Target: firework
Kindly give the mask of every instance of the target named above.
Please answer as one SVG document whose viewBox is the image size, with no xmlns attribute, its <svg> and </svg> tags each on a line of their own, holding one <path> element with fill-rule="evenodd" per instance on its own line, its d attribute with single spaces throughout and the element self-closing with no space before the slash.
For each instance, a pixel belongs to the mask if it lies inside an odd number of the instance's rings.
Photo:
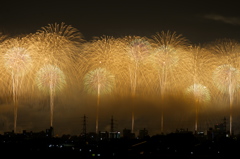
<svg viewBox="0 0 240 159">
<path fill-rule="evenodd" d="M 115 76 L 114 76 L 104 68 L 98 68 L 94 70 L 87 73 L 84 78 L 84 86 L 87 92 L 91 94 L 97 94 L 97 103 L 96 120 L 96 133 L 98 133 L 98 113 L 100 101 L 100 95 L 107 94 L 111 92 L 114 87 L 115 83 Z"/>
<path fill-rule="evenodd" d="M 201 84 L 194 84 L 190 86 L 186 89 L 186 93 L 189 95 L 192 95 L 194 99 L 194 101 L 196 101 L 198 103 L 202 103 L 209 102 L 211 99 L 210 93 L 208 88 L 205 86 Z"/>
<path fill-rule="evenodd" d="M 78 55 L 80 56 L 79 61 L 82 62 L 78 65 L 81 67 L 77 70 L 85 70 L 85 74 L 86 73 L 90 70 L 92 70 L 99 67 L 103 67 L 112 72 L 116 72 L 120 71 L 120 65 L 122 61 L 121 55 L 119 50 L 120 50 L 120 41 L 112 37 L 107 36 L 103 36 L 101 37 L 95 37 L 90 43 L 86 43 L 82 45 L 81 54 Z M 84 65 L 84 68 L 81 66 Z"/>
<path fill-rule="evenodd" d="M 189 50 L 184 54 L 182 63 L 185 64 L 180 68 L 182 69 L 184 73 L 180 78 L 183 83 L 181 84 L 185 87 L 189 87 L 184 91 L 186 92 L 188 97 L 192 97 L 187 101 L 192 101 L 193 99 L 193 105 L 195 108 L 195 125 L 194 130 L 196 134 L 198 130 L 198 120 L 199 112 L 200 108 L 213 101 L 213 97 L 216 97 L 216 95 L 210 96 L 214 93 L 216 93 L 213 88 L 211 75 L 216 63 L 216 58 L 209 50 L 204 47 L 200 45 L 194 45 L 189 47 Z M 190 86 L 186 86 L 190 84 L 193 84 Z M 210 87 L 211 89 L 211 93 L 210 95 Z"/>
<path fill-rule="evenodd" d="M 213 53 L 217 55 L 218 55 L 222 62 L 222 63 L 218 64 L 214 71 L 213 72 L 213 79 L 214 83 L 221 93 L 225 94 L 225 93 L 229 95 L 230 115 L 230 135 L 232 135 L 232 112 L 233 98 L 237 89 L 239 89 L 239 81 L 240 83 L 239 76 L 239 71 L 238 66 L 239 68 L 239 61 L 238 63 L 239 57 L 239 50 L 240 46 L 238 42 L 234 40 L 228 39 L 222 39 L 220 40 L 216 40 L 210 48 Z"/>
<path fill-rule="evenodd" d="M 145 37 L 140 37 L 135 36 L 131 37 L 126 37 L 122 39 L 124 41 L 125 45 L 125 50 L 124 48 L 125 53 L 129 60 L 128 64 L 127 62 L 128 67 L 128 71 L 129 75 L 131 91 L 131 95 L 133 102 L 134 102 L 134 98 L 136 97 L 137 85 L 138 82 L 139 84 L 139 77 L 138 77 L 140 73 L 140 67 L 143 63 L 144 60 L 151 54 L 152 48 L 150 44 Z M 134 103 L 132 103 L 132 132 L 134 132 L 134 108 Z M 141 70 L 141 74 L 143 71 L 144 70 Z"/>
<path fill-rule="evenodd" d="M 188 90 L 185 91 L 188 92 L 188 97 L 190 92 L 193 96 L 194 102 L 194 104 L 196 107 L 195 131 L 197 131 L 198 115 L 199 108 L 198 108 L 201 103 L 204 103 L 204 101 L 208 101 L 208 95 L 210 95 L 208 89 L 206 88 L 212 88 L 212 80 L 210 79 L 209 78 L 212 72 L 211 72 L 215 63 L 214 62 L 215 58 L 214 57 L 208 50 L 203 47 L 199 45 L 193 45 L 195 46 L 190 46 L 189 48 L 183 55 L 181 63 L 185 65 L 181 65 L 181 69 L 183 73 L 184 74 L 177 74 L 181 76 L 179 77 L 180 81 L 185 88 L 184 87 L 184 91 L 187 86 Z M 201 99 L 206 97 L 206 100 Z M 189 84 L 193 84 L 190 87 Z M 204 91 L 204 89 L 207 89 L 207 90 Z M 201 84 L 198 83 L 203 83 Z"/>
<path fill-rule="evenodd" d="M 78 39 L 80 35 L 73 27 L 67 26 L 62 23 L 61 25 L 49 25 L 49 27 L 44 27 L 40 30 L 34 34 L 28 35 L 28 37 L 32 43 L 32 48 L 37 55 L 35 59 L 36 61 L 34 64 L 34 71 L 37 75 L 34 82 L 37 83 L 38 88 L 46 94 L 50 95 L 50 124 L 52 127 L 53 123 L 54 97 L 56 92 L 57 91 L 61 92 L 62 88 L 71 87 L 75 88 L 76 82 L 76 78 L 77 74 L 76 67 L 77 60 L 76 59 L 81 42 Z M 42 98 L 38 95 L 43 95 L 40 93 L 35 93 L 36 100 Z M 72 97 L 71 93 L 66 93 L 64 97 Z"/>
<path fill-rule="evenodd" d="M 238 69 L 231 66 L 232 65 L 224 64 L 226 65 L 221 65 L 216 68 L 213 74 L 213 80 L 214 80 L 217 87 L 220 91 L 224 93 L 228 92 L 229 94 L 233 94 L 239 87 L 239 81 L 240 83 L 239 77 L 240 73 Z"/>
<path fill-rule="evenodd" d="M 84 80 L 84 86 L 88 93 L 92 94 L 96 94 L 100 93 L 98 89 L 101 88 L 101 94 L 107 94 L 111 92 L 114 87 L 115 80 L 114 76 L 105 69 L 103 68 L 98 68 L 92 71 L 91 71 L 85 75 Z"/>
<path fill-rule="evenodd" d="M 19 47 L 16 47 L 9 49 L 6 53 L 3 58 L 4 58 L 5 64 L 6 69 L 11 72 L 12 76 L 22 76 L 30 70 L 32 65 L 32 60 L 27 50 L 27 49 Z"/>
<path fill-rule="evenodd" d="M 1 43 L 8 39 L 8 35 L 6 35 L 1 32 L 0 33 L 0 43 Z"/>
<path fill-rule="evenodd" d="M 16 132 L 17 123 L 18 99 L 19 94 L 18 92 L 19 86 L 21 83 L 20 75 L 21 76 L 23 76 L 31 67 L 32 63 L 30 55 L 27 53 L 26 49 L 16 47 L 18 48 L 13 48 L 7 51 L 4 57 L 5 65 L 6 69 L 10 71 L 11 72 L 12 80 L 12 88 L 14 107 L 14 132 Z"/>
<path fill-rule="evenodd" d="M 143 60 L 148 56 L 151 54 L 151 47 L 150 43 L 146 40 L 142 38 L 137 38 L 133 40 L 132 40 L 129 45 L 128 50 L 127 50 L 130 56 L 130 59 L 134 61 L 135 61 L 135 63 L 141 62 Z"/>
<path fill-rule="evenodd" d="M 230 103 L 230 134 L 231 136 L 232 128 L 232 107 L 234 94 L 236 90 L 237 89 L 239 88 L 239 84 L 240 80 L 239 79 L 240 77 L 239 70 L 235 68 L 230 65 L 222 65 L 217 67 L 213 74 L 213 80 L 214 80 L 217 87 L 222 93 L 226 93 L 229 95 Z"/>
<path fill-rule="evenodd" d="M 3 53 L 1 58 L 2 62 L 3 63 L 6 70 L 5 77 L 6 83 L 10 82 L 11 80 L 11 83 L 7 84 L 12 88 L 7 88 L 9 92 L 11 92 L 13 97 L 14 109 L 14 132 L 16 132 L 17 124 L 17 119 L 18 103 L 20 94 L 23 94 L 24 91 L 27 91 L 27 85 L 24 90 L 21 88 L 23 83 L 24 82 L 29 80 L 29 76 L 26 75 L 31 71 L 33 64 L 32 56 L 31 58 L 32 53 L 30 50 L 30 45 L 29 41 L 25 38 L 24 37 L 22 38 L 16 38 L 5 40 L 2 45 L 3 45 Z M 9 77 L 10 80 L 8 80 L 8 75 Z"/>
<path fill-rule="evenodd" d="M 81 46 L 82 42 L 84 42 L 82 34 L 75 28 L 70 25 L 66 25 L 62 22 L 61 24 L 50 24 L 47 26 L 43 27 L 34 34 L 28 37 L 33 41 L 34 49 L 42 58 L 39 59 L 39 63 L 40 67 L 45 63 L 53 63 L 58 65 L 64 68 L 64 66 L 68 67 L 69 63 L 76 62 L 77 53 L 79 52 L 79 47 Z"/>
<path fill-rule="evenodd" d="M 194 83 L 193 85 L 189 86 L 186 90 L 187 97 L 188 96 L 192 96 L 193 100 L 194 98 L 194 103 L 196 108 L 196 112 L 195 127 L 195 132 L 197 132 L 198 122 L 199 105 L 201 103 L 206 103 L 210 101 L 211 99 L 210 93 L 209 89 L 205 86 L 201 84 L 196 84 Z"/>
<path fill-rule="evenodd" d="M 157 72 L 158 78 L 158 82 L 160 86 L 160 93 L 162 105 L 161 124 L 161 132 L 163 132 L 163 115 L 164 95 L 166 92 L 167 88 L 167 83 L 170 79 L 173 66 L 177 66 L 176 65 L 179 59 L 178 56 L 185 47 L 187 43 L 187 40 L 181 35 L 177 35 L 176 32 L 171 33 L 170 31 L 165 32 L 163 31 L 160 33 L 156 33 L 156 34 L 152 36 L 151 42 L 154 48 L 154 53 L 151 57 L 151 62 L 152 62 L 154 66 L 154 70 L 158 71 Z"/>
<path fill-rule="evenodd" d="M 39 70 L 42 66 L 50 64 L 61 67 L 61 69 L 68 78 L 66 79 L 69 86 L 70 85 L 74 85 L 76 84 L 72 81 L 75 81 L 77 73 L 76 68 L 78 52 L 81 43 L 77 43 L 74 41 L 72 41 L 73 35 L 75 34 L 71 34 L 72 38 L 68 37 L 67 38 L 68 33 L 62 34 L 58 32 L 62 32 L 60 28 L 57 28 L 58 24 L 55 29 L 52 28 L 52 31 L 57 31 L 55 32 L 50 32 L 51 30 L 47 30 L 39 31 L 36 33 L 28 36 L 28 37 L 32 42 L 32 48 L 37 55 L 38 55 L 36 58 L 37 62 L 35 62 L 35 70 Z M 65 32 L 70 31 L 66 29 L 65 30 L 63 29 Z M 76 38 L 78 37 L 76 34 Z"/>
<path fill-rule="evenodd" d="M 56 66 L 51 65 L 47 65 L 43 67 L 37 72 L 36 78 L 37 76 L 36 81 L 37 85 L 40 90 L 49 92 L 49 88 L 53 88 L 54 90 L 59 91 L 63 89 L 66 84 L 65 76 L 63 72 Z"/>
<path fill-rule="evenodd" d="M 39 89 L 49 93 L 50 97 L 50 125 L 52 128 L 53 122 L 53 116 L 54 104 L 54 100 L 55 92 L 58 91 L 62 90 L 65 85 L 66 85 L 65 76 L 63 72 L 56 66 L 50 65 L 46 65 L 43 67 L 37 72 L 36 77 L 36 82 Z"/>
<path fill-rule="evenodd" d="M 48 33 L 53 34 L 64 37 L 71 41 L 81 42 L 85 41 L 83 40 L 83 36 L 82 34 L 79 30 L 74 27 L 70 26 L 72 25 L 67 25 L 63 22 L 60 24 L 56 23 L 52 24 L 48 24 L 47 26 L 41 27 L 41 29 L 36 32 L 39 33 L 46 33 L 44 34 Z"/>
</svg>

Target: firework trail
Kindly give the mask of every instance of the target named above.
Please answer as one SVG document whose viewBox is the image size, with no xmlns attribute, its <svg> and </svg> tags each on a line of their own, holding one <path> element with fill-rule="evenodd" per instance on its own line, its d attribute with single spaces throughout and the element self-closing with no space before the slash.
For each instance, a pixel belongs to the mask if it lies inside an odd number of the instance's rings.
<svg viewBox="0 0 240 159">
<path fill-rule="evenodd" d="M 235 90 L 239 88 L 239 84 L 240 80 L 239 81 L 240 75 L 240 73 L 238 69 L 233 67 L 230 65 L 219 65 L 221 66 L 217 67 L 213 74 L 213 79 L 215 82 L 218 89 L 223 93 L 228 93 L 230 102 L 229 104 L 230 106 L 230 135 L 232 135 L 232 108 Z"/>
<path fill-rule="evenodd" d="M 50 99 L 50 125 L 52 128 L 53 124 L 53 120 L 54 102 L 55 92 L 58 91 L 62 90 L 65 86 L 66 85 L 66 81 L 64 73 L 56 66 L 52 65 L 45 65 L 37 72 L 36 77 L 36 82 L 39 89 L 48 93 L 49 93 Z"/>
<path fill-rule="evenodd" d="M 199 108 L 199 104 L 204 103 L 210 102 L 211 98 L 209 89 L 205 86 L 201 84 L 195 84 L 194 82 L 194 84 L 190 86 L 186 89 L 186 93 L 189 97 L 190 94 L 194 100 L 194 102 L 196 110 L 195 127 L 195 132 L 197 132 L 198 126 L 198 118 Z"/>
<path fill-rule="evenodd" d="M 60 24 L 56 23 L 52 24 L 48 24 L 47 26 L 41 27 L 41 29 L 36 32 L 39 33 L 48 33 L 53 34 L 64 37 L 73 42 L 77 42 L 81 43 L 85 41 L 83 38 L 84 38 L 82 34 L 79 30 L 74 27 L 70 26 L 72 25 L 67 25 L 63 22 Z"/>
<path fill-rule="evenodd" d="M 189 90 L 192 86 L 194 88 L 192 91 L 194 96 L 192 96 L 194 100 L 194 104 L 196 113 L 195 124 L 195 132 L 197 132 L 198 122 L 198 118 L 199 108 L 201 104 L 206 103 L 202 100 L 199 100 L 199 96 L 196 94 L 198 90 L 200 91 L 204 89 L 204 88 L 207 89 L 205 94 L 210 96 L 210 92 L 207 88 L 211 87 L 212 89 L 212 81 L 210 77 L 215 64 L 215 57 L 205 48 L 199 45 L 193 45 L 195 46 L 190 46 L 189 48 L 184 54 L 182 59 L 183 59 L 182 63 L 184 64 L 181 68 L 184 73 L 182 77 L 180 77 L 182 82 L 183 82 L 182 85 L 186 87 L 190 87 Z M 202 95 L 204 96 L 203 92 Z M 191 86 L 188 85 L 190 84 Z"/>
<path fill-rule="evenodd" d="M 84 80 L 84 86 L 86 91 L 90 94 L 91 94 L 97 95 L 97 99 L 96 118 L 96 133 L 98 133 L 98 121 L 99 111 L 100 99 L 100 95 L 109 94 L 112 90 L 114 88 L 115 82 L 115 76 L 113 75 L 104 68 L 97 68 L 97 69 L 90 71 L 85 75 Z"/>
<path fill-rule="evenodd" d="M 63 84 L 66 89 L 66 87 L 70 88 L 71 87 L 75 88 L 77 80 L 77 72 L 76 68 L 77 60 L 78 53 L 83 41 L 81 33 L 76 29 L 63 23 L 59 24 L 55 23 L 56 24 L 50 24 L 33 34 L 29 35 L 28 38 L 32 41 L 33 49 L 38 56 L 37 56 L 35 65 L 34 70 L 38 77 L 37 81 L 39 89 L 41 82 L 39 81 L 44 80 L 43 75 L 49 72 L 49 80 L 55 76 L 56 80 L 54 85 L 52 84 L 48 86 L 51 103 L 50 101 L 51 115 L 51 127 L 52 125 L 53 107 L 55 92 Z M 40 99 L 42 94 L 40 93 L 35 93 L 37 99 Z M 72 96 L 70 93 L 66 93 L 64 97 Z"/>
<path fill-rule="evenodd" d="M 28 84 L 27 84 L 30 78 L 28 75 L 31 71 L 33 64 L 33 54 L 31 50 L 31 46 L 27 38 L 23 37 L 21 38 L 14 38 L 6 40 L 2 43 L 2 46 L 1 59 L 5 69 L 6 70 L 4 74 L 5 76 L 5 82 L 4 80 L 5 85 L 7 85 L 6 89 L 12 94 L 12 100 L 14 104 L 14 132 L 16 132 L 17 126 L 17 116 L 19 101 L 19 96 L 25 94 L 23 93 L 29 91 L 28 88 Z M 26 86 L 27 87 L 22 88 L 23 82 L 27 81 Z M 10 82 L 12 83 L 7 83 Z"/>
<path fill-rule="evenodd" d="M 77 65 L 78 77 L 79 83 L 81 83 L 85 84 L 86 82 L 86 77 L 84 80 L 85 75 L 89 73 L 91 71 L 95 70 L 99 68 L 103 68 L 107 70 L 110 72 L 114 73 L 115 81 L 114 88 L 112 88 L 111 95 L 114 98 L 116 95 L 118 100 L 121 95 L 124 94 L 125 89 L 123 88 L 124 86 L 125 79 L 123 67 L 124 63 L 123 54 L 123 49 L 121 41 L 110 36 L 102 36 L 100 37 L 95 37 L 89 42 L 87 42 L 82 45 L 81 52 L 79 55 Z M 87 87 L 84 85 L 80 85 L 80 89 L 85 88 Z"/>
<path fill-rule="evenodd" d="M 9 37 L 10 36 L 3 34 L 1 31 L 0 33 L 0 43 L 1 43 L 8 39 Z"/>
<path fill-rule="evenodd" d="M 157 77 L 160 88 L 159 93 L 161 97 L 162 106 L 161 123 L 161 131 L 163 134 L 163 121 L 164 117 L 163 112 L 164 100 L 167 88 L 167 84 L 173 76 L 172 74 L 173 70 L 173 67 L 175 67 L 179 60 L 179 55 L 183 50 L 187 44 L 187 40 L 181 35 L 177 35 L 176 32 L 172 32 L 168 31 L 166 32 L 162 31 L 162 32 L 156 34 L 152 36 L 151 42 L 154 48 L 154 53 L 151 57 L 152 64 L 154 65 L 154 70 L 158 71 L 157 72 L 158 77 Z"/>
<path fill-rule="evenodd" d="M 33 45 L 33 49 L 36 53 L 38 55 L 37 60 L 35 64 L 35 71 L 38 71 L 42 66 L 50 64 L 61 68 L 67 78 L 66 79 L 68 86 L 74 86 L 77 80 L 77 70 L 76 66 L 78 62 L 77 59 L 80 46 L 81 47 L 82 43 L 84 40 L 78 38 L 81 38 L 81 33 L 79 32 L 74 28 L 63 23 L 61 23 L 61 25 L 55 23 L 53 26 L 53 24 L 49 24 L 49 26 L 44 27 L 40 30 L 34 34 L 30 35 L 29 38 L 32 41 Z"/>
<path fill-rule="evenodd" d="M 68 67 L 71 62 L 77 62 L 76 58 L 77 58 L 78 53 L 81 46 L 85 41 L 83 38 L 82 34 L 75 28 L 70 25 L 65 25 L 65 23 L 58 24 L 57 23 L 53 24 L 49 24 L 48 26 L 43 27 L 34 34 L 32 35 L 31 40 L 34 41 L 35 46 L 35 50 L 38 51 L 40 57 L 44 56 L 44 58 L 41 58 L 40 63 L 40 67 L 44 62 L 49 63 L 52 59 L 51 63 L 55 63 L 55 64 Z"/>
<path fill-rule="evenodd" d="M 103 67 L 112 72 L 115 72 L 115 75 L 119 74 L 118 77 L 122 74 L 118 72 L 121 71 L 121 67 L 122 57 L 120 51 L 119 51 L 121 46 L 119 40 L 109 36 L 102 36 L 100 37 L 96 37 L 91 41 L 83 44 L 81 48 L 81 53 L 80 53 L 78 58 L 77 59 L 77 65 L 78 63 L 77 70 L 78 70 L 80 74 L 79 78 L 81 78 L 83 72 L 83 74 L 85 74 L 89 71 L 95 69 L 99 67 Z"/>
<path fill-rule="evenodd" d="M 124 57 L 125 58 L 124 61 L 127 61 L 126 65 L 121 68 L 128 66 L 127 72 L 128 74 L 125 73 L 125 76 L 128 76 L 130 80 L 131 95 L 132 101 L 132 127 L 131 129 L 133 134 L 134 132 L 135 116 L 134 112 L 136 111 L 134 109 L 135 105 L 134 101 L 135 101 L 137 89 L 137 85 L 139 82 L 139 75 L 145 71 L 146 70 L 140 70 L 140 66 L 143 66 L 143 63 L 146 59 L 151 53 L 151 46 L 147 39 L 148 38 L 143 37 L 133 36 L 127 36 L 122 38 L 123 45 L 125 54 Z M 143 75 L 142 75 L 143 77 L 145 76 Z"/>
<path fill-rule="evenodd" d="M 229 97 L 230 115 L 230 135 L 232 135 L 232 109 L 234 97 L 236 90 L 239 89 L 240 76 L 238 60 L 239 58 L 239 47 L 240 49 L 239 43 L 233 40 L 227 39 L 223 39 L 219 40 L 216 40 L 214 44 L 211 48 L 210 48 L 213 53 L 218 55 L 221 59 L 221 63 L 216 67 L 213 73 L 213 80 L 216 86 L 220 91 L 222 94 L 227 93 Z"/>
</svg>

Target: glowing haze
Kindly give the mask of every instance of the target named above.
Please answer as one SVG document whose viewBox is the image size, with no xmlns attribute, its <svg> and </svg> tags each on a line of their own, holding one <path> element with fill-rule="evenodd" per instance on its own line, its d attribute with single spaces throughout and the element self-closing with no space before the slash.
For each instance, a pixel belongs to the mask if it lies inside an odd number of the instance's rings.
<svg viewBox="0 0 240 159">
<path fill-rule="evenodd" d="M 229 39 L 217 40 L 205 45 L 194 45 L 180 34 L 173 31 L 159 32 L 149 37 L 134 36 L 112 37 L 106 36 L 96 37 L 88 41 L 84 39 L 80 31 L 70 25 L 54 23 L 50 24 L 31 34 L 11 37 L 0 33 L 0 69 L 0 103 L 0 132 L 12 131 L 19 132 L 23 130 L 32 131 L 41 131 L 53 126 L 57 135 L 70 134 L 77 135 L 82 132 L 83 115 L 87 115 L 87 132 L 110 131 L 110 122 L 112 115 L 115 121 L 114 129 L 120 131 L 125 128 L 130 129 L 135 133 L 144 128 L 148 129 L 150 134 L 167 133 L 179 128 L 183 128 L 193 131 L 204 131 L 218 123 L 225 117 L 229 120 L 228 130 L 235 133 L 240 131 L 238 124 L 239 109 L 238 105 L 239 87 L 239 64 L 240 44 L 236 41 Z"/>
</svg>

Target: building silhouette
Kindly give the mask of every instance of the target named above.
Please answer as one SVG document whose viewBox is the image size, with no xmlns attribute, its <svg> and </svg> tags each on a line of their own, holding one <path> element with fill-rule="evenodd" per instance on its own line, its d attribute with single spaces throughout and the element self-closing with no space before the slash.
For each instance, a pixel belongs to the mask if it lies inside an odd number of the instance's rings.
<svg viewBox="0 0 240 159">
<path fill-rule="evenodd" d="M 141 139 L 145 137 L 149 136 L 148 131 L 148 130 L 144 128 L 143 130 L 139 130 L 139 133 L 138 138 Z"/>
<path fill-rule="evenodd" d="M 123 129 L 123 138 L 130 139 L 134 139 L 135 137 L 135 133 L 132 133 L 130 129 L 125 129 L 127 128 Z"/>
<path fill-rule="evenodd" d="M 207 132 L 207 136 L 209 140 L 218 140 L 219 138 L 228 137 L 230 136 L 230 131 L 229 133 L 226 129 L 226 119 L 224 116 L 223 122 L 218 124 L 215 124 L 213 129 L 211 126 Z M 233 136 L 233 133 L 232 134 Z"/>
</svg>

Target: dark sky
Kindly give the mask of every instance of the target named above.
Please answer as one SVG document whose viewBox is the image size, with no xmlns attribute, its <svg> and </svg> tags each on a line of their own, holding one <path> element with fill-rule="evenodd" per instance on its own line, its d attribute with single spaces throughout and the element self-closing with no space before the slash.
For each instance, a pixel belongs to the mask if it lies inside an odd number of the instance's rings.
<svg viewBox="0 0 240 159">
<path fill-rule="evenodd" d="M 239 5 L 230 1 L 225 2 L 219 1 L 180 1 L 143 0 L 139 1 L 123 0 L 114 0 L 110 1 L 98 0 L 50 1 L 22 1 L 6 1 L 0 4 L 0 32 L 13 35 L 33 33 L 45 26 L 50 24 L 63 22 L 76 28 L 81 32 L 86 40 L 90 40 L 95 36 L 100 36 L 105 35 L 117 37 L 128 35 L 151 36 L 158 32 L 169 30 L 174 31 L 182 35 L 194 43 L 207 43 L 220 38 L 228 38 L 240 40 L 240 14 Z M 95 105 L 94 100 L 80 100 L 78 96 L 72 98 L 74 99 L 69 100 L 56 108 L 54 114 L 55 119 L 59 119 L 54 124 L 58 129 L 55 133 L 66 133 L 79 134 L 82 129 L 82 118 L 85 113 L 89 117 L 87 131 L 94 131 L 94 120 L 95 112 L 85 105 Z M 26 105 L 22 104 L 19 108 L 19 130 L 25 129 L 29 130 L 38 131 L 49 127 L 49 109 L 45 106 Z M 110 125 L 111 112 L 117 120 L 121 132 L 123 128 L 130 128 L 131 113 L 130 108 L 122 107 L 127 105 L 123 100 L 120 104 L 119 110 L 113 107 L 116 103 L 110 100 L 101 102 L 107 102 L 106 106 L 101 108 L 101 119 L 105 124 L 99 126 L 103 130 L 109 130 Z M 160 130 L 160 122 L 156 122 L 156 118 L 160 119 L 159 108 L 151 101 L 145 100 L 139 101 L 139 105 L 147 105 L 152 107 L 148 109 L 140 106 L 136 111 L 136 130 L 141 129 L 146 126 L 152 135 Z M 170 121 L 170 127 L 181 126 L 188 127 L 185 125 L 192 126 L 194 121 L 190 121 L 185 113 L 186 108 L 179 106 L 176 111 L 171 111 L 171 107 L 165 112 L 171 116 L 166 117 L 166 121 Z M 1 105 L 0 128 L 0 132 L 11 129 L 12 127 L 12 116 L 13 112 L 5 105 Z M 221 120 L 223 116 L 211 117 L 214 115 L 207 113 L 204 118 L 211 118 L 212 121 L 208 126 Z M 170 117 L 179 116 L 179 112 L 183 114 L 181 118 L 174 119 Z M 194 119 L 194 113 L 191 112 L 190 118 Z M 70 106 L 74 105 L 75 101 L 80 102 L 69 109 Z M 213 108 L 212 114 L 217 113 Z"/>
<path fill-rule="evenodd" d="M 118 37 L 118 36 L 131 35 L 150 36 L 158 32 L 165 30 L 175 31 L 195 43 L 205 43 L 220 38 L 230 38 L 240 40 L 240 15 L 239 6 L 234 2 L 229 1 L 225 2 L 219 1 L 155 1 L 148 0 L 142 1 L 126 1 L 122 0 L 108 1 L 101 0 L 57 1 L 50 1 L 18 1 L 12 2 L 8 1 L 3 3 L 0 10 L 0 29 L 8 33 L 15 34 L 34 32 L 42 27 L 55 22 L 59 23 L 64 22 L 68 25 L 71 25 L 79 30 L 84 36 L 88 40 L 95 36 L 99 36 L 106 35 Z"/>
</svg>

